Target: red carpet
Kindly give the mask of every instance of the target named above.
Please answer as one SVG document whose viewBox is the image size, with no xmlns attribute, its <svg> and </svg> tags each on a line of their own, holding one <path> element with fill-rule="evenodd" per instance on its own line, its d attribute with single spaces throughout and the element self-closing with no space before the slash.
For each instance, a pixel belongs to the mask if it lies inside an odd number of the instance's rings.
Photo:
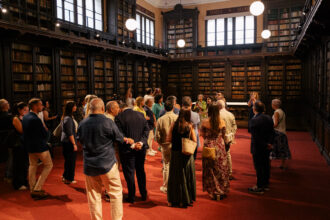
<svg viewBox="0 0 330 220">
<path fill-rule="evenodd" d="M 150 200 L 146 202 L 137 202 L 133 205 L 124 204 L 124 219 L 151 219 L 155 220 L 168 219 L 231 219 L 330 219 L 330 169 L 320 154 L 316 146 L 312 141 L 310 135 L 305 132 L 289 132 L 288 137 L 293 158 L 287 171 L 279 170 L 279 162 L 272 162 L 271 191 L 267 192 L 262 196 L 252 195 L 247 192 L 247 188 L 255 184 L 255 174 L 249 150 L 250 139 L 246 130 L 240 129 L 237 136 L 237 142 L 232 148 L 233 167 L 236 180 L 231 181 L 231 190 L 227 199 L 219 202 L 209 200 L 206 193 L 202 192 L 202 180 L 201 153 L 196 161 L 197 193 L 197 200 L 193 207 L 185 209 L 167 207 L 166 196 L 159 191 L 162 181 L 160 152 L 156 157 L 148 157 L 146 162 L 147 184 Z M 58 149 L 54 162 L 54 168 L 45 185 L 44 189 L 52 195 L 50 199 L 41 201 L 35 201 L 31 199 L 28 192 L 14 191 L 11 186 L 1 181 L 0 186 L 0 220 L 22 219 L 26 220 L 31 219 L 49 220 L 54 219 L 69 220 L 82 219 L 89 219 L 89 212 L 85 192 L 84 177 L 82 171 L 82 157 L 80 156 L 77 163 L 76 176 L 77 184 L 69 186 L 62 183 L 60 177 L 63 170 L 63 162 L 61 153 Z M 110 203 L 103 202 L 104 219 L 110 219 Z M 127 193 L 123 177 L 124 193 Z M 1 164 L 1 174 L 5 166 Z"/>
</svg>

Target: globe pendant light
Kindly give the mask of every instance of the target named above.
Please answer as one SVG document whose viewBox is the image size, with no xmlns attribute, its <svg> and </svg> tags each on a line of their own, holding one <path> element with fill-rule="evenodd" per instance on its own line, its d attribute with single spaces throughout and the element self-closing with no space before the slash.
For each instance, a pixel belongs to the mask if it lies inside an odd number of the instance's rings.
<svg viewBox="0 0 330 220">
<path fill-rule="evenodd" d="M 261 36 L 263 39 L 267 39 L 270 38 L 271 34 L 271 32 L 270 31 L 266 29 L 267 30 L 263 30 L 261 34 Z"/>
<path fill-rule="evenodd" d="M 177 45 L 179 48 L 183 48 L 185 45 L 185 40 L 184 39 L 180 39 L 177 41 Z"/>
<path fill-rule="evenodd" d="M 250 6 L 250 13 L 255 16 L 257 16 L 261 15 L 264 11 L 265 7 L 263 3 L 260 1 L 254 1 Z"/>
<path fill-rule="evenodd" d="M 125 24 L 126 28 L 130 31 L 135 31 L 137 28 L 137 21 L 135 19 L 131 18 L 130 18 L 126 20 Z"/>
</svg>

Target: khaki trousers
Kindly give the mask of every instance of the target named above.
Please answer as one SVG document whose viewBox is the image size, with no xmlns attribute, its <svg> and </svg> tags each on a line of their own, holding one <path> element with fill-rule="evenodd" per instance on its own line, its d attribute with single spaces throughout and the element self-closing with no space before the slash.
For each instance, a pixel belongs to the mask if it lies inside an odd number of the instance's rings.
<svg viewBox="0 0 330 220">
<path fill-rule="evenodd" d="M 94 220 L 99 220 L 103 219 L 102 216 L 102 187 L 105 187 L 110 197 L 111 208 L 111 212 L 112 220 L 121 220 L 123 216 L 123 205 L 122 187 L 121 183 L 120 176 L 117 164 L 114 164 L 111 170 L 107 173 L 103 175 L 97 176 L 86 176 L 86 186 L 88 202 L 90 211 L 91 219 Z"/>
<path fill-rule="evenodd" d="M 232 175 L 232 161 L 231 157 L 230 148 L 227 152 L 227 158 L 229 170 L 229 175 Z"/>
<path fill-rule="evenodd" d="M 163 186 L 166 190 L 168 186 L 168 184 L 169 169 L 171 157 L 171 144 L 165 144 L 161 145 L 162 156 L 163 166 Z"/>
<path fill-rule="evenodd" d="M 42 188 L 48 176 L 52 169 L 53 165 L 51 157 L 49 151 L 45 151 L 41 153 L 29 153 L 29 183 L 31 192 L 35 191 L 39 191 L 43 189 Z M 44 166 L 42 171 L 37 181 L 36 180 L 36 176 L 38 165 L 39 159 L 41 160 Z"/>
<path fill-rule="evenodd" d="M 150 150 L 152 150 L 153 141 L 154 137 L 154 131 L 152 130 L 150 130 L 147 142 L 149 146 L 148 152 Z"/>
</svg>

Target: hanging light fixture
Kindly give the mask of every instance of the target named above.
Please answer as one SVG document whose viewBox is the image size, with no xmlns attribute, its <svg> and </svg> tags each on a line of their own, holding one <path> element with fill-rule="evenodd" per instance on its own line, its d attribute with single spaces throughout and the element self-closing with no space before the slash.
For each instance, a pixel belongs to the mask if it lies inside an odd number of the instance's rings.
<svg viewBox="0 0 330 220">
<path fill-rule="evenodd" d="M 130 18 L 126 20 L 125 24 L 126 28 L 130 31 L 135 31 L 137 28 L 137 22 L 134 18 Z"/>
<path fill-rule="evenodd" d="M 260 1 L 254 1 L 250 6 L 250 13 L 255 16 L 257 16 L 261 15 L 264 11 L 265 7 L 263 3 Z"/>
<path fill-rule="evenodd" d="M 6 12 L 7 14 L 7 9 L 6 8 L 2 8 L 1 11 L 1 12 L 5 14 Z"/>
<path fill-rule="evenodd" d="M 183 48 L 185 45 L 185 40 L 184 39 L 180 39 L 177 41 L 177 45 L 179 48 Z"/>
<path fill-rule="evenodd" d="M 266 39 L 270 38 L 271 34 L 270 30 L 267 29 L 262 31 L 261 36 L 263 39 Z"/>
</svg>

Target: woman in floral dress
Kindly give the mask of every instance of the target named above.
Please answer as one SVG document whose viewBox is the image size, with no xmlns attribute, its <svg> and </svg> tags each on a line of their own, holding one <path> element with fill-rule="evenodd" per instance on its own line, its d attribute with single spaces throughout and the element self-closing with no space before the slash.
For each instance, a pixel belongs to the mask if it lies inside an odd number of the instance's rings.
<svg viewBox="0 0 330 220">
<path fill-rule="evenodd" d="M 201 131 L 201 135 L 204 139 L 204 147 L 215 148 L 215 160 L 208 158 L 203 158 L 203 191 L 207 191 L 210 197 L 214 200 L 221 200 L 226 197 L 226 195 L 229 191 L 229 172 L 227 159 L 227 155 L 224 143 L 223 138 L 225 134 L 225 125 L 224 121 L 220 119 L 219 110 L 219 106 L 215 104 L 211 104 L 208 110 L 208 114 L 209 118 L 204 120 L 202 124 Z"/>
</svg>

